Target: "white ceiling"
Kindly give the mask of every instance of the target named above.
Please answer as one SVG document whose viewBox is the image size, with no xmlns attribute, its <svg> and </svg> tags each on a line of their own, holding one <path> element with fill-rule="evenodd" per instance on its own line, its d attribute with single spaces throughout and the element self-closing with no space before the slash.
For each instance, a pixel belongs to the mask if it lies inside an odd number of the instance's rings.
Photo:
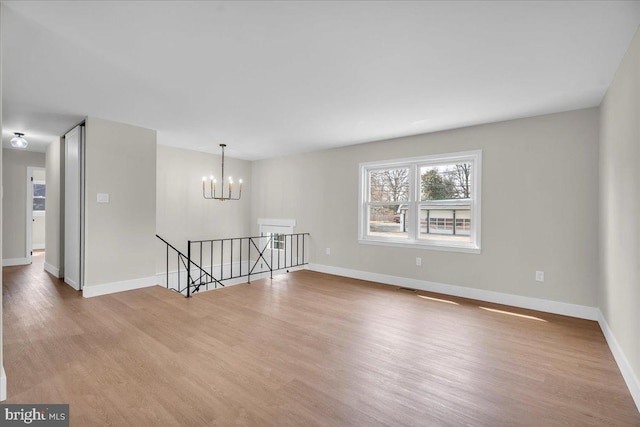
<svg viewBox="0 0 640 427">
<path fill-rule="evenodd" d="M 118 2 L 2 1 L 3 142 L 5 147 L 13 131 L 22 132 L 36 150 L 89 115 L 158 130 L 158 143 L 217 153 L 219 143 L 228 143 L 227 155 L 250 160 L 320 149 L 598 105 L 640 23 L 640 1 L 516 2 L 324 2 Z"/>
</svg>

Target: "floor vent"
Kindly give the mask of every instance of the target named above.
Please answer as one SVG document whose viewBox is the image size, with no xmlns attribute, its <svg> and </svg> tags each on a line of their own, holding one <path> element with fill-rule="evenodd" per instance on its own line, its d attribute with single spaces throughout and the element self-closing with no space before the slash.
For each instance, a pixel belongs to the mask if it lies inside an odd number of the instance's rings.
<svg viewBox="0 0 640 427">
<path fill-rule="evenodd" d="M 416 292 L 416 290 L 414 289 L 407 288 L 403 287 L 399 287 L 399 290 L 414 292 Z"/>
</svg>

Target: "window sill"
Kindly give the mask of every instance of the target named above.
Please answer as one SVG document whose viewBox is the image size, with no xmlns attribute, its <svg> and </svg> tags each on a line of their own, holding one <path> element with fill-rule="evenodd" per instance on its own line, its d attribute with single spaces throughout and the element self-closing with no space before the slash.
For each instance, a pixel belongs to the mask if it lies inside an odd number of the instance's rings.
<svg viewBox="0 0 640 427">
<path fill-rule="evenodd" d="M 433 250 L 451 252 L 481 254 L 481 247 L 472 244 L 464 245 L 436 244 L 416 242 L 405 242 L 389 240 L 361 239 L 357 240 L 360 244 L 384 246 L 405 248 L 420 249 Z"/>
</svg>

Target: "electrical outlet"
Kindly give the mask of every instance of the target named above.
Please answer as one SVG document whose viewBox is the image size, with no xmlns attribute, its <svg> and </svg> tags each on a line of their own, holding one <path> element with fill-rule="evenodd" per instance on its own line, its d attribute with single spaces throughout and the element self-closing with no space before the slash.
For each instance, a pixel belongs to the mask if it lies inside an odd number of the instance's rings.
<svg viewBox="0 0 640 427">
<path fill-rule="evenodd" d="M 544 282 L 545 278 L 544 277 L 544 271 L 536 271 L 535 274 L 535 280 L 539 282 Z"/>
<path fill-rule="evenodd" d="M 331 255 L 331 250 L 330 248 L 326 248 L 325 253 L 326 251 L 326 255 Z"/>
<path fill-rule="evenodd" d="M 421 266 L 422 264 L 422 258 L 420 257 L 416 257 L 416 266 Z"/>
</svg>

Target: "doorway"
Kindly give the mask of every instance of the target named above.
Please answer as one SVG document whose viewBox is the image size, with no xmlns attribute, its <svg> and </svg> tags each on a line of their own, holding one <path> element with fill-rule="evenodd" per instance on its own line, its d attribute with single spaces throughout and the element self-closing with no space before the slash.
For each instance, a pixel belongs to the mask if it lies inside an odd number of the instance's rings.
<svg viewBox="0 0 640 427">
<path fill-rule="evenodd" d="M 46 202 L 46 176 L 44 168 L 36 167 L 27 167 L 27 198 L 26 239 L 26 253 L 29 264 L 32 262 L 32 257 L 35 251 L 41 252 L 45 250 L 45 220 L 46 214 L 45 210 Z"/>
</svg>

